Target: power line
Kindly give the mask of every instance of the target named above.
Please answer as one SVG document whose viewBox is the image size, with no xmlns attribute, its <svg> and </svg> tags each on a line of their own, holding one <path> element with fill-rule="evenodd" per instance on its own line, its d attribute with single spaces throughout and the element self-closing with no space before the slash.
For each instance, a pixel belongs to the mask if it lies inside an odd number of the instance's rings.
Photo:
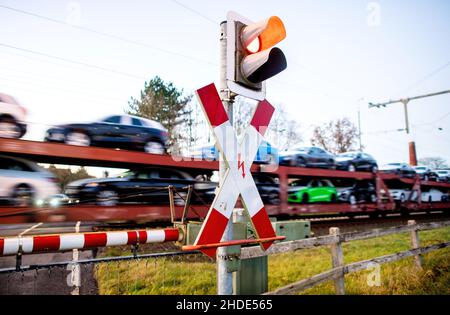
<svg viewBox="0 0 450 315">
<path fill-rule="evenodd" d="M 174 3 L 190 11 L 217 26 L 219 23 L 213 20 L 207 16 L 196 10 L 184 4 L 183 4 L 176 0 L 172 0 Z M 294 61 L 291 62 L 296 66 L 300 68 L 306 69 L 308 71 L 313 73 L 317 76 L 321 76 L 318 73 L 305 66 L 302 65 Z M 332 96 L 334 95 L 325 94 L 325 92 L 321 92 L 317 90 L 315 92 L 319 92 L 323 95 L 330 98 L 335 98 L 336 96 L 337 95 Z M 349 99 L 352 97 L 346 96 L 340 96 L 338 97 L 344 98 L 344 97 Z M 286 84 L 286 82 L 281 82 L 283 81 L 277 80 L 282 84 Z M 314 91 L 314 90 L 310 88 L 305 88 L 311 90 L 309 91 Z M 298 84 L 294 86 L 298 87 Z"/>
<path fill-rule="evenodd" d="M 336 85 L 336 83 L 331 80 L 330 79 L 328 76 L 325 76 L 317 71 L 313 70 L 309 67 L 306 66 L 299 63 L 294 60 L 288 62 L 293 65 L 299 69 L 303 69 L 311 73 L 317 77 L 318 79 L 323 78 L 329 83 L 333 83 L 333 85 Z M 341 87 L 343 87 L 346 91 L 350 91 L 349 87 L 347 86 L 343 86 L 341 81 Z M 348 95 L 346 95 L 342 97 L 344 97 L 353 98 Z"/>
<path fill-rule="evenodd" d="M 430 73 L 413 83 L 403 90 L 401 93 L 403 93 L 420 84 L 424 82 L 433 76 L 440 72 L 448 66 L 450 65 L 450 61 L 448 61 L 443 65 L 434 70 Z"/>
<path fill-rule="evenodd" d="M 204 63 L 212 65 L 217 65 L 215 63 L 177 52 L 172 51 L 152 45 L 145 43 L 133 40 L 128 39 L 124 37 L 112 34 L 81 26 L 72 24 L 66 22 L 30 12 L 0 4 L 0 8 L 6 9 L 18 13 L 30 16 L 48 21 L 54 23 L 70 27 L 87 32 L 93 33 L 101 36 L 106 37 L 127 43 L 139 46 L 158 51 L 164 53 L 192 60 L 197 62 Z"/>
<path fill-rule="evenodd" d="M 220 24 L 207 16 L 196 10 L 192 9 L 192 8 L 185 5 L 176 0 L 173 0 L 171 1 L 178 5 L 188 10 L 201 17 L 217 26 Z"/>
<path fill-rule="evenodd" d="M 129 77 L 141 80 L 146 79 L 142 76 L 137 75 L 124 72 L 111 69 L 90 64 L 61 57 L 56 56 L 45 53 L 32 50 L 14 46 L 2 43 L 0 43 L 0 46 L 6 47 L 12 49 L 25 52 L 32 54 L 43 56 L 49 58 L 66 62 L 79 65 L 86 67 L 95 69 L 116 74 Z"/>
<path fill-rule="evenodd" d="M 434 124 L 443 120 L 450 115 L 450 112 L 448 112 L 442 116 L 436 120 L 435 120 L 431 122 L 419 124 L 413 125 L 416 126 L 421 126 L 430 125 Z"/>
<path fill-rule="evenodd" d="M 8 80 L 11 77 L 15 77 L 21 79 L 27 79 L 32 82 L 47 83 L 53 85 L 51 86 L 64 84 L 63 85 L 77 88 L 81 90 L 92 90 L 98 93 L 110 94 L 111 88 L 100 89 L 99 86 L 94 86 L 83 77 L 82 80 L 74 80 L 68 79 L 73 77 L 73 75 L 66 76 L 62 75 L 51 75 L 47 72 L 45 77 L 42 76 L 42 72 L 24 71 L 25 70 L 20 68 L 16 69 L 12 68 L 4 67 L 0 64 L 0 69 L 1 71 L 0 76 L 2 75 L 6 76 L 4 80 Z M 124 81 L 120 81 L 121 83 Z"/>
<path fill-rule="evenodd" d="M 320 95 L 326 98 L 335 100 L 337 98 L 347 101 L 351 99 L 350 97 L 341 95 L 333 94 L 331 94 L 322 90 L 312 88 L 298 84 L 294 84 L 288 81 L 281 80 L 277 78 L 276 78 L 271 81 L 272 82 L 280 86 L 285 87 L 286 85 L 297 88 L 302 88 L 306 90 L 308 90 L 312 92 L 316 95 Z"/>
<path fill-rule="evenodd" d="M 116 35 L 99 31 L 94 29 L 89 28 L 72 24 L 45 16 L 27 11 L 0 4 L 0 8 L 6 9 L 18 13 L 30 16 L 73 28 L 92 33 L 131 44 L 140 46 L 151 49 L 157 50 L 161 52 L 174 55 L 207 64 L 217 66 L 217 63 L 215 63 L 194 57 L 171 51 L 158 47 L 141 42 L 129 39 Z M 42 53 L 3 44 L 0 44 L 2 46 L 40 55 L 46 57 L 89 67 L 96 68 L 99 70 L 111 72 L 135 78 L 142 79 L 142 77 L 118 71 L 84 63 Z M 176 4 L 194 13 L 217 26 L 218 23 L 200 12 L 176 0 L 171 0 Z M 341 97 L 343 100 L 344 96 L 331 95 L 327 93 L 316 90 L 320 94 L 329 98 Z M 314 89 L 303 87 L 313 92 Z M 296 64 L 299 66 L 306 69 L 306 67 Z M 287 82 L 279 82 L 283 85 Z M 344 97 L 349 99 L 351 97 L 346 96 Z M 298 85 L 290 85 L 298 87 Z"/>
<path fill-rule="evenodd" d="M 65 85 L 70 88 L 56 87 L 51 81 L 30 80 L 30 78 L 23 78 L 19 77 L 11 78 L 10 76 L 6 77 L 0 75 L 0 80 L 4 80 L 10 83 L 15 82 L 21 84 L 31 85 L 34 87 L 41 87 L 46 89 L 50 91 L 58 90 L 72 95 L 75 94 L 85 95 L 89 96 L 85 99 L 93 99 L 91 98 L 102 100 L 106 102 L 108 101 L 121 102 L 125 102 L 125 100 L 113 97 L 103 95 L 100 91 L 90 90 L 84 87 L 80 87 L 79 89 L 73 89 L 69 87 L 77 87 L 71 84 Z M 82 93 L 79 92 L 82 91 Z"/>
</svg>

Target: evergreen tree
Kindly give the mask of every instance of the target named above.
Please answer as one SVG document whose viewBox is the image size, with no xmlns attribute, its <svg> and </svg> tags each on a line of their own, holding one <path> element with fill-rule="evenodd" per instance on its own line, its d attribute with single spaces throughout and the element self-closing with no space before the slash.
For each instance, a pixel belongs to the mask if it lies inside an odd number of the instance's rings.
<svg viewBox="0 0 450 315">
<path fill-rule="evenodd" d="M 191 109 L 188 105 L 192 98 L 192 95 L 183 96 L 183 91 L 174 86 L 172 82 L 166 83 L 158 76 L 145 83 L 144 88 L 140 94 L 140 98 L 138 99 L 132 97 L 128 103 L 129 107 L 127 111 L 130 114 L 154 120 L 160 122 L 167 130 L 169 134 L 169 150 L 173 152 L 179 148 L 179 144 L 189 137 L 189 125 L 192 124 L 190 119 Z"/>
</svg>

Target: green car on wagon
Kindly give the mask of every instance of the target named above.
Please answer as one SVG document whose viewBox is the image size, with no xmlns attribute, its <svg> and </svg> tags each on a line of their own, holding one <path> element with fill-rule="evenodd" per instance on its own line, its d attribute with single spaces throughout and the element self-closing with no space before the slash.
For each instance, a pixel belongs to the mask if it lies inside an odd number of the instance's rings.
<svg viewBox="0 0 450 315">
<path fill-rule="evenodd" d="M 333 184 L 329 180 L 315 179 L 301 179 L 293 181 L 289 184 L 288 195 L 288 202 L 301 203 L 326 202 L 335 202 L 337 199 L 337 191 Z"/>
</svg>

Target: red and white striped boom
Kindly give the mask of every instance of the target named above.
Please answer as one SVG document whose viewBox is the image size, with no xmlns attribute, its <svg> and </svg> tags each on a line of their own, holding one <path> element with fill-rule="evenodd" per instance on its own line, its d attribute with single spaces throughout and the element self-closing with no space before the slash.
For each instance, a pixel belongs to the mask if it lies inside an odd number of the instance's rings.
<svg viewBox="0 0 450 315">
<path fill-rule="evenodd" d="M 25 236 L 0 238 L 0 256 L 15 255 L 19 253 L 27 254 L 54 251 L 66 251 L 76 249 L 87 249 L 101 247 L 128 245 L 133 245 L 149 243 L 158 243 L 175 241 L 179 241 L 184 237 L 180 229 L 172 228 L 167 229 L 153 230 L 141 230 L 125 231 L 103 232 L 79 233 L 75 233 L 56 235 L 47 235 Z"/>
</svg>

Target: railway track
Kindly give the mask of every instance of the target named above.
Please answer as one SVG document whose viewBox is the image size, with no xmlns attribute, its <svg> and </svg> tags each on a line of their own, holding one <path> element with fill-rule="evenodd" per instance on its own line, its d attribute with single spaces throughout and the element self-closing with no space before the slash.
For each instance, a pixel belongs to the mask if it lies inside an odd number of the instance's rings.
<svg viewBox="0 0 450 315">
<path fill-rule="evenodd" d="M 448 211 L 433 211 L 429 212 L 421 212 L 411 213 L 405 216 L 400 213 L 390 213 L 383 216 L 371 217 L 368 215 L 358 215 L 350 216 L 343 214 L 316 215 L 287 217 L 281 217 L 277 219 L 281 221 L 290 220 L 306 220 L 311 222 L 311 226 L 312 236 L 317 236 L 328 235 L 330 227 L 339 227 L 343 233 L 348 232 L 355 232 L 378 228 L 396 226 L 406 224 L 408 220 L 415 219 L 418 223 L 435 221 L 441 219 L 450 219 L 450 214 Z M 76 222 L 63 222 L 61 223 L 36 223 L 5 225 L 0 225 L 0 236 L 16 236 L 20 234 L 32 235 L 66 233 L 71 233 L 75 232 L 75 226 Z M 117 230 L 132 229 L 155 228 L 165 228 L 173 225 L 169 222 L 154 222 L 138 224 L 124 223 L 118 223 L 114 224 L 99 222 L 81 222 L 80 228 L 80 232 Z"/>
<path fill-rule="evenodd" d="M 329 227 L 339 227 L 342 233 L 351 232 L 359 232 L 372 229 L 391 227 L 402 225 L 406 225 L 408 220 L 414 220 L 418 223 L 432 222 L 437 220 L 450 219 L 450 214 L 445 211 L 433 211 L 429 213 L 423 212 L 410 213 L 409 215 L 403 215 L 399 213 L 394 213 L 381 217 L 371 218 L 367 215 L 360 215 L 352 217 L 344 217 L 346 216 L 323 218 L 314 218 L 308 219 L 311 223 L 311 230 L 314 236 L 318 236 L 329 235 Z"/>
</svg>

